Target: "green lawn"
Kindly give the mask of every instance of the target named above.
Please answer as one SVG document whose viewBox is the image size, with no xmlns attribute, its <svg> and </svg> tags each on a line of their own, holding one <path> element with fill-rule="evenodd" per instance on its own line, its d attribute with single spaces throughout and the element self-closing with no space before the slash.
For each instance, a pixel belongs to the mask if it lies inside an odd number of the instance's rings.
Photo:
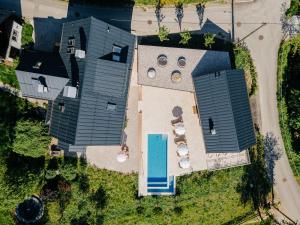
<svg viewBox="0 0 300 225">
<path fill-rule="evenodd" d="M 299 65 L 300 55 L 299 50 L 295 51 L 295 54 L 293 53 L 298 44 L 293 47 L 293 38 L 292 40 L 284 42 L 281 45 L 278 55 L 277 96 L 278 104 L 279 118 L 281 130 L 282 135 L 285 147 L 291 167 L 298 182 L 300 185 L 300 150 L 299 152 L 300 141 L 298 135 L 299 129 L 295 123 L 291 123 L 291 120 L 300 121 L 300 116 L 299 109 L 295 111 L 292 107 L 291 100 L 293 97 L 291 89 L 300 90 L 299 69 L 300 63 Z M 300 41 L 300 36 L 298 36 L 296 40 Z"/>
<path fill-rule="evenodd" d="M 45 213 L 43 224 L 55 225 L 60 224 L 109 224 L 113 225 L 118 224 L 170 224 L 174 225 L 189 224 L 219 224 L 239 220 L 252 214 L 252 208 L 250 203 L 243 204 L 240 200 L 241 196 L 237 191 L 237 187 L 245 171 L 242 167 L 212 172 L 196 172 L 192 174 L 177 178 L 177 197 L 148 197 L 138 198 L 137 194 L 138 174 L 125 175 L 115 172 L 96 169 L 87 165 L 85 161 L 68 158 L 56 160 L 50 160 L 49 156 L 37 158 L 30 158 L 16 154 L 12 150 L 15 134 L 15 127 L 18 120 L 43 121 L 38 108 L 25 100 L 0 91 L 0 205 L 0 224 L 10 225 L 15 224 L 14 217 L 14 212 L 16 205 L 32 194 L 36 194 L 44 196 L 46 204 Z M 60 176 L 52 172 L 59 171 Z"/>
<path fill-rule="evenodd" d="M 106 6 L 121 7 L 125 6 L 142 5 L 150 5 L 154 6 L 158 4 L 158 0 L 101 0 L 103 1 L 95 0 L 74 0 L 73 3 L 86 4 L 90 4 L 102 6 Z M 227 1 L 228 0 L 160 0 L 160 5 L 173 6 L 178 3 L 189 4 L 196 4 L 200 3 L 203 4 L 209 2 L 214 2 L 223 3 Z M 67 0 L 61 0 L 64 1 L 69 1 Z"/>
<path fill-rule="evenodd" d="M 17 60 L 14 61 L 13 66 L 8 66 L 4 64 L 0 64 L 0 81 L 5 84 L 9 85 L 15 88 L 19 89 L 19 84 L 15 73 L 15 69 L 17 66 L 19 62 L 18 58 Z"/>
</svg>

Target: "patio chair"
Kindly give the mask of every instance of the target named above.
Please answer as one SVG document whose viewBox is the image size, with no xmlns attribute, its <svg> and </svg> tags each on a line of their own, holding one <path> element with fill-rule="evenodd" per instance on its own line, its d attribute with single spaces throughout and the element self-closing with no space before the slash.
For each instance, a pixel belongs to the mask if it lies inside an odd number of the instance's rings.
<svg viewBox="0 0 300 225">
<path fill-rule="evenodd" d="M 175 144 L 179 145 L 179 144 L 183 143 L 186 144 L 186 139 L 185 135 L 180 135 L 182 136 L 177 136 L 174 140 Z"/>
<path fill-rule="evenodd" d="M 183 123 L 183 121 L 182 116 L 179 117 L 173 120 L 171 120 L 171 123 L 173 126 L 179 123 Z"/>
</svg>

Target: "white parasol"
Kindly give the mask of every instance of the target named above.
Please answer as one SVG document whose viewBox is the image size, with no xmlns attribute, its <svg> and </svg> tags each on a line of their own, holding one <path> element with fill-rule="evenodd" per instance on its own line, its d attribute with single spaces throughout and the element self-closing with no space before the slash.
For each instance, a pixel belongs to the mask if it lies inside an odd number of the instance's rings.
<svg viewBox="0 0 300 225">
<path fill-rule="evenodd" d="M 178 155 L 181 156 L 186 156 L 189 152 L 189 150 L 186 144 L 180 144 L 179 146 L 178 144 L 177 151 Z"/>
<path fill-rule="evenodd" d="M 184 127 L 183 123 L 180 123 L 176 125 L 175 128 L 175 133 L 178 135 L 184 135 L 186 131 L 185 127 Z"/>
<path fill-rule="evenodd" d="M 190 162 L 189 158 L 182 158 L 179 162 L 179 166 L 184 169 L 186 169 L 190 167 Z"/>
<path fill-rule="evenodd" d="M 119 152 L 117 155 L 117 161 L 121 163 L 126 161 L 128 157 L 128 155 L 127 154 L 123 152 Z"/>
</svg>

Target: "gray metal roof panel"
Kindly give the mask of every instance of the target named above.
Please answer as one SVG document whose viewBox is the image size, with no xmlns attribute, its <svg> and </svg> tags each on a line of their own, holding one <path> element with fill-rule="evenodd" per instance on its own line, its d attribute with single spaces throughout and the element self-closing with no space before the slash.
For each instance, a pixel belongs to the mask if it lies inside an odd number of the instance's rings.
<svg viewBox="0 0 300 225">
<path fill-rule="evenodd" d="M 0 10 L 0 24 L 4 22 L 6 19 L 12 15 L 12 12 L 7 10 L 1 9 Z"/>
<path fill-rule="evenodd" d="M 246 149 L 255 144 L 255 139 L 249 103 L 243 72 L 240 70 L 229 70 L 195 77 L 194 82 L 201 123 L 207 152 L 237 152 Z M 213 126 L 216 131 L 215 135 L 211 135 L 211 126 L 210 119 L 212 120 Z M 243 127 L 244 122 L 247 126 Z"/>
<path fill-rule="evenodd" d="M 52 117 L 51 132 L 63 141 L 77 146 L 88 145 L 115 145 L 120 144 L 122 136 L 128 92 L 128 88 L 132 64 L 135 38 L 131 34 L 92 17 L 63 24 L 62 40 L 61 41 L 60 54 L 66 66 L 70 79 L 73 79 L 74 63 L 72 72 L 71 58 L 67 51 L 67 44 L 69 37 L 74 36 L 75 40 L 75 48 L 82 48 L 80 44 L 82 37 L 79 31 L 80 27 L 84 30 L 86 43 L 86 55 L 85 59 L 76 59 L 76 69 L 79 76 L 79 86 L 78 99 L 76 103 L 69 100 L 65 102 L 65 111 L 68 108 L 72 111 L 64 115 L 58 111 L 58 102 L 65 98 L 60 95 L 58 99 L 54 102 L 54 112 Z M 113 44 L 123 47 L 127 47 L 127 57 L 125 63 L 119 63 L 105 59 L 105 56 L 112 53 Z M 107 101 L 117 104 L 116 112 L 107 111 Z"/>
<path fill-rule="evenodd" d="M 60 77 L 50 76 L 42 74 L 27 72 L 16 70 L 16 73 L 21 90 L 23 96 L 26 97 L 36 98 L 41 99 L 54 100 L 68 82 L 70 78 L 64 78 Z M 41 92 L 43 93 L 38 92 L 38 79 L 39 77 L 43 77 L 48 88 L 48 92 Z M 35 80 L 32 79 L 37 79 Z"/>
</svg>

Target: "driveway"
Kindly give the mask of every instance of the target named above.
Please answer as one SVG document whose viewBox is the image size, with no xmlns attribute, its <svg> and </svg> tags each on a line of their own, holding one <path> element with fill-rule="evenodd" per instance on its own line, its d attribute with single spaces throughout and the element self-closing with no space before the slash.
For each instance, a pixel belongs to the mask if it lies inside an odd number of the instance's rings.
<svg viewBox="0 0 300 225">
<path fill-rule="evenodd" d="M 251 34 L 245 41 L 249 48 L 259 75 L 258 79 L 259 89 L 259 97 L 261 109 L 262 128 L 261 129 L 263 133 L 272 132 L 278 139 L 280 148 L 284 149 L 279 126 L 276 96 L 276 87 L 277 55 L 280 42 L 282 37 L 280 20 L 282 4 L 285 0 L 257 0 L 251 3 L 236 4 L 234 9 L 235 31 L 235 38 L 241 39 Z M 37 17 L 46 18 L 51 17 L 58 19 L 67 17 L 72 20 L 79 11 L 80 16 L 86 16 L 91 15 L 127 29 L 131 29 L 135 34 L 144 35 L 157 34 L 158 29 L 156 17 L 153 8 L 115 9 L 109 9 L 90 7 L 82 7 L 76 6 L 68 7 L 67 3 L 55 0 L 21 0 L 21 6 L 18 0 L 0 0 L 0 7 L 4 7 L 18 10 L 22 10 L 22 15 L 30 18 Z M 283 212 L 295 220 L 300 220 L 300 189 L 294 178 L 285 153 L 277 163 L 276 167 L 275 181 L 276 179 L 275 192 L 277 199 L 281 202 L 280 207 Z M 209 18 L 208 24 L 213 24 L 208 29 L 222 30 L 229 33 L 232 32 L 231 18 L 232 14 L 230 5 L 210 5 L 205 8 L 203 19 L 196 10 L 196 6 L 189 6 L 184 8 L 184 15 L 181 25 L 182 29 L 199 30 L 201 24 L 201 20 L 205 21 Z M 175 8 L 165 8 L 162 10 L 163 18 L 161 24 L 167 26 L 171 32 L 179 32 L 179 23 L 176 21 Z M 259 29 L 262 23 L 268 23 Z M 214 22 L 217 26 L 213 25 Z"/>
</svg>

